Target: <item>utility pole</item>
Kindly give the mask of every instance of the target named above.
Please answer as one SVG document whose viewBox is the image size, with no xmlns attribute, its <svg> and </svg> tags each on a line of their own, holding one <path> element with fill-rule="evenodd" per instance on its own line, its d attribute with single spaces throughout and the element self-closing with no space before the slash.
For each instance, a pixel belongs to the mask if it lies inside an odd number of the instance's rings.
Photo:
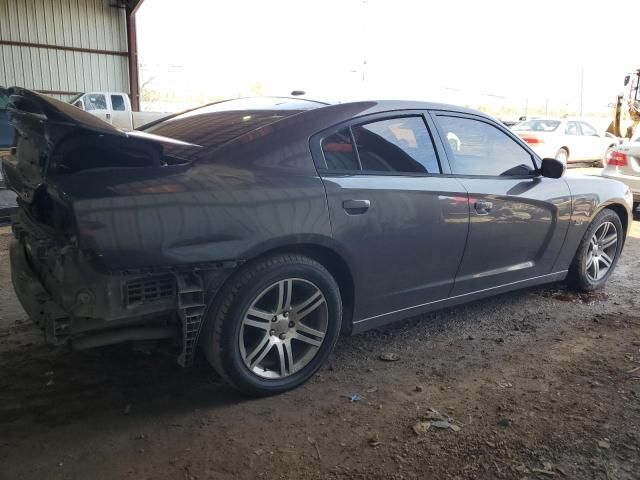
<svg viewBox="0 0 640 480">
<path fill-rule="evenodd" d="M 583 116 L 583 101 L 584 81 L 584 68 L 581 68 L 580 79 L 580 118 L 584 117 Z"/>
</svg>

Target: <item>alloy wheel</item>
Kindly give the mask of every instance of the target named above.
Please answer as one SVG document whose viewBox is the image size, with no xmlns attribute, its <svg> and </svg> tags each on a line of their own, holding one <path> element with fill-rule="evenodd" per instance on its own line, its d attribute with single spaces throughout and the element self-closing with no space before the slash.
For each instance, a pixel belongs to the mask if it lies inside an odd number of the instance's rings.
<svg viewBox="0 0 640 480">
<path fill-rule="evenodd" d="M 614 262 L 617 253 L 618 235 L 616 227 L 612 222 L 605 222 L 597 228 L 592 237 L 589 244 L 586 263 L 586 274 L 590 281 L 597 282 L 606 276 Z"/>
<path fill-rule="evenodd" d="M 262 378 L 275 379 L 288 377 L 304 368 L 317 354 L 327 333 L 328 325 L 328 308 L 324 295 L 317 285 L 307 280 L 296 278 L 288 278 L 272 284 L 259 293 L 244 314 L 239 335 L 239 345 L 242 361 L 249 370 Z"/>
</svg>

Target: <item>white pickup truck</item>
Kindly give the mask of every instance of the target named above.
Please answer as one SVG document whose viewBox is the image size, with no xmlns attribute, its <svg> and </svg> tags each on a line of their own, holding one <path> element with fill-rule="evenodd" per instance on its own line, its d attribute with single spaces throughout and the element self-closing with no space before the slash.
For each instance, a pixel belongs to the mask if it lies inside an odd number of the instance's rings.
<svg viewBox="0 0 640 480">
<path fill-rule="evenodd" d="M 118 128 L 129 130 L 134 129 L 170 114 L 171 113 L 147 112 L 133 112 L 131 108 L 131 103 L 127 94 L 120 92 L 89 92 L 78 95 L 69 103 L 96 116 Z"/>
</svg>

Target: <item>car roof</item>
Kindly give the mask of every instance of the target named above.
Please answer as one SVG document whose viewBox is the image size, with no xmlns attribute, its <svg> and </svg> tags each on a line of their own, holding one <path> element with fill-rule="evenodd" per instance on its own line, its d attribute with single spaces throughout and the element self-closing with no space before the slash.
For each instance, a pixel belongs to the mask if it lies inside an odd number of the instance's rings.
<svg viewBox="0 0 640 480">
<path fill-rule="evenodd" d="M 428 110 L 445 111 L 469 114 L 483 117 L 498 122 L 495 118 L 476 110 L 465 107 L 442 103 L 425 101 L 397 100 L 364 100 L 332 104 L 317 108 L 303 114 L 307 115 L 333 110 L 337 113 L 341 111 L 357 111 L 359 116 L 380 113 L 405 110 Z"/>
</svg>

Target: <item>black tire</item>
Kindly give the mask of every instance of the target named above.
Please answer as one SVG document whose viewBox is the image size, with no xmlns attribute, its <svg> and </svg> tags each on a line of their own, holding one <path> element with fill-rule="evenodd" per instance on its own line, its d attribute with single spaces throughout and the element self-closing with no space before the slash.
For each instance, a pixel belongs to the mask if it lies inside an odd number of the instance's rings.
<svg viewBox="0 0 640 480">
<path fill-rule="evenodd" d="M 596 290 L 602 288 L 611 274 L 614 270 L 623 247 L 624 239 L 624 233 L 621 221 L 618 215 L 612 210 L 608 209 L 604 209 L 596 215 L 594 219 L 587 229 L 579 245 L 569 270 L 568 277 L 568 283 L 573 288 L 584 292 Z M 595 281 L 587 274 L 587 265 L 589 258 L 589 252 L 591 239 L 599 228 L 606 222 L 610 222 L 615 226 L 617 235 L 617 242 L 615 250 L 615 255 L 609 268 L 604 276 Z"/>
<path fill-rule="evenodd" d="M 210 364 L 227 382 L 244 393 L 253 396 L 264 396 L 276 394 L 295 388 L 309 379 L 324 363 L 334 347 L 341 329 L 342 309 L 340 290 L 334 278 L 321 264 L 314 260 L 299 254 L 277 254 L 247 264 L 229 280 L 208 310 L 206 321 L 200 340 L 201 346 Z M 244 362 L 239 344 L 242 320 L 249 308 L 264 289 L 275 283 L 290 278 L 300 279 L 310 282 L 321 291 L 325 298 L 327 309 L 327 328 L 326 333 L 314 357 L 301 369 L 283 378 L 265 379 L 255 374 Z"/>
</svg>

